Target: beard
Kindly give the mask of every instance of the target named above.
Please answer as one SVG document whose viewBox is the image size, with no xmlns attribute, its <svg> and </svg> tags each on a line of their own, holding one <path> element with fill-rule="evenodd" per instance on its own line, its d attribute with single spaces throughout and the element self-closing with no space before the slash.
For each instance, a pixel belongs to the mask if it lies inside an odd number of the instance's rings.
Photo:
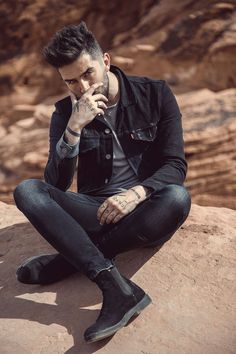
<svg viewBox="0 0 236 354">
<path fill-rule="evenodd" d="M 103 86 L 100 87 L 95 90 L 94 94 L 103 94 L 108 100 L 109 92 L 109 80 L 107 72 L 104 70 L 102 81 L 103 82 Z"/>
</svg>

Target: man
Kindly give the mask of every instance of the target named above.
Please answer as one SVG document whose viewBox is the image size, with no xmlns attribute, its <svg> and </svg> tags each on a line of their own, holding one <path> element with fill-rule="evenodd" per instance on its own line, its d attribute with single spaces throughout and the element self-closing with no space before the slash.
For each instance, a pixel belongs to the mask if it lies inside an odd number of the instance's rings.
<svg viewBox="0 0 236 354">
<path fill-rule="evenodd" d="M 67 26 L 57 32 L 42 52 L 47 62 L 57 69 L 59 74 L 69 89 L 69 96 L 55 104 L 56 109 L 51 118 L 50 131 L 50 147 L 49 156 L 44 175 L 45 181 L 34 179 L 25 180 L 16 187 L 14 194 L 16 204 L 42 236 L 57 250 L 57 254 L 36 256 L 27 260 L 17 269 L 17 277 L 20 282 L 31 284 L 48 284 L 59 280 L 76 271 L 81 271 L 99 286 L 103 295 L 103 305 L 97 321 L 85 331 L 85 341 L 92 342 L 110 336 L 127 324 L 131 317 L 140 313 L 151 301 L 150 297 L 137 285 L 120 274 L 114 263 L 114 257 L 118 254 L 135 248 L 159 245 L 167 241 L 183 223 L 189 214 L 191 203 L 190 195 L 183 185 L 187 170 L 187 163 L 185 159 L 181 115 L 175 98 L 165 80 L 152 80 L 148 78 L 127 76 L 117 67 L 110 65 L 110 57 L 108 53 L 103 53 L 93 34 L 88 29 L 83 21 L 77 26 Z M 77 193 L 67 191 L 72 182 L 78 160 Z"/>
</svg>

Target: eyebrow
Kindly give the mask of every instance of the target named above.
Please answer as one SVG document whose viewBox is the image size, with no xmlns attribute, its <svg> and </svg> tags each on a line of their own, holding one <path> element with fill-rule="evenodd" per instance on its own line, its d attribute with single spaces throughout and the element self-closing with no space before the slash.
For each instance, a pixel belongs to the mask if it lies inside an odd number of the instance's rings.
<svg viewBox="0 0 236 354">
<path fill-rule="evenodd" d="M 86 68 L 88 69 L 83 73 L 80 75 L 82 76 L 90 70 L 94 68 L 92 67 L 88 67 L 90 68 Z M 76 80 L 76 78 L 71 78 L 73 79 L 66 79 L 63 81 L 68 82 L 69 81 Z"/>
</svg>

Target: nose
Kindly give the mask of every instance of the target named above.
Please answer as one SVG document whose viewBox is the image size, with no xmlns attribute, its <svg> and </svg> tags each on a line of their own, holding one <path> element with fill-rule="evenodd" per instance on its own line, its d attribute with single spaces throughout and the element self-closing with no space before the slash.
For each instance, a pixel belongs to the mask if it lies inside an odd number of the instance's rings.
<svg viewBox="0 0 236 354">
<path fill-rule="evenodd" d="M 82 94 L 83 94 L 88 90 L 90 86 L 89 87 L 89 82 L 87 80 L 83 80 L 81 79 L 79 83 L 79 89 L 81 93 Z"/>
</svg>

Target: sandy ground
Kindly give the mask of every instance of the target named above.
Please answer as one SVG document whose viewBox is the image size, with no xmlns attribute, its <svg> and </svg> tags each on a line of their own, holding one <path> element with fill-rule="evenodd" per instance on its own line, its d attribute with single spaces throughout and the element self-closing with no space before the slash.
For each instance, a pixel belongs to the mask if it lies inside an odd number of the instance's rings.
<svg viewBox="0 0 236 354">
<path fill-rule="evenodd" d="M 54 251 L 41 237 L 18 210 L 12 206 L 0 202 L 0 239 L 1 247 L 0 270 L 1 288 L 0 315 L 0 354 L 90 354 L 94 353 L 109 354 L 234 354 L 236 350 L 236 312 L 235 265 L 236 211 L 227 208 L 203 207 L 193 204 L 188 219 L 168 242 L 160 248 L 144 249 L 129 252 L 118 257 L 116 263 L 122 273 L 138 283 L 151 297 L 153 302 L 134 320 L 127 326 L 108 339 L 90 345 L 85 342 L 83 336 L 85 329 L 93 323 L 98 315 L 102 300 L 100 290 L 82 274 L 76 274 L 65 280 L 49 286 L 29 285 L 18 283 L 15 277 L 15 270 L 22 261 L 32 255 Z"/>
</svg>

